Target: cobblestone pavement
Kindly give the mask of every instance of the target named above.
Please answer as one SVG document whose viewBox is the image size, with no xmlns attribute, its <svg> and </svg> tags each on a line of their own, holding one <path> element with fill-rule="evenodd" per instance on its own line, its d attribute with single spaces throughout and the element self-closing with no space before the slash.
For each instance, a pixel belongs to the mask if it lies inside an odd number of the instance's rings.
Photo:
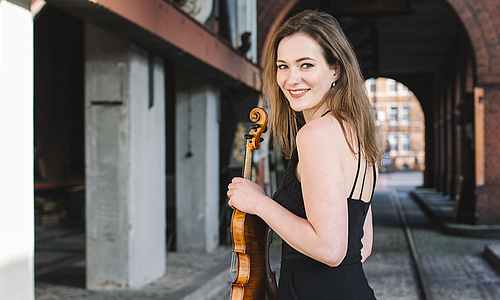
<svg viewBox="0 0 500 300">
<path fill-rule="evenodd" d="M 440 232 L 430 221 L 414 200 L 410 198 L 409 191 L 422 183 L 422 173 L 382 174 L 373 201 L 374 233 L 374 243 L 373 252 L 364 265 L 367 278 L 378 299 L 390 300 L 401 299 L 409 300 L 418 299 L 417 285 L 403 230 L 400 224 L 394 203 L 391 197 L 391 189 L 397 189 L 409 225 L 431 300 L 450 299 L 466 300 L 485 299 L 500 299 L 500 273 L 494 270 L 481 255 L 485 245 L 499 243 L 499 239 L 474 238 L 446 235 Z M 85 265 L 83 260 L 66 267 L 36 276 L 36 300 L 68 299 L 125 300 L 140 299 L 225 300 L 229 299 L 230 287 L 229 263 L 231 254 L 229 247 L 221 247 L 218 251 L 209 254 L 203 253 L 167 253 L 167 275 L 140 290 L 94 292 L 85 290 Z M 271 251 L 273 270 L 279 271 L 280 240 L 275 238 Z M 41 262 L 47 260 L 43 251 L 37 254 Z M 67 248 L 75 250 L 70 244 Z M 64 257 L 63 254 L 53 254 Z"/>
<path fill-rule="evenodd" d="M 364 267 L 367 278 L 376 295 L 377 299 L 385 299 L 389 300 L 396 299 L 418 300 L 417 285 L 414 275 L 404 233 L 400 224 L 395 206 L 392 200 L 389 190 L 383 190 L 379 189 L 374 196 L 372 203 L 372 208 L 374 224 L 374 243 L 371 256 L 364 263 Z"/>
<path fill-rule="evenodd" d="M 412 233 L 413 238 L 423 272 L 425 282 L 428 288 L 431 299 L 454 299 L 461 300 L 492 299 L 500 300 L 500 275 L 482 256 L 485 245 L 490 244 L 500 243 L 500 239 L 476 238 L 446 235 L 434 228 L 427 217 L 419 208 L 415 202 L 408 195 L 408 190 L 398 190 Z"/>
<path fill-rule="evenodd" d="M 409 195 L 410 190 L 421 184 L 418 174 L 407 173 L 381 174 L 381 181 L 385 180 L 386 189 L 382 189 L 379 183 L 378 196 L 393 188 L 397 190 L 410 228 L 425 282 L 431 300 L 447 299 L 464 300 L 489 299 L 500 299 L 500 274 L 481 256 L 486 244 L 500 244 L 500 239 L 463 237 L 444 234 L 440 232 L 418 205 Z M 381 231 L 375 219 L 375 246 L 377 242 L 377 233 Z M 374 219 L 377 215 L 376 208 L 374 203 Z M 388 299 L 383 296 L 378 299 Z"/>
<path fill-rule="evenodd" d="M 85 265 L 84 261 L 36 277 L 35 300 L 74 300 L 92 299 L 99 300 L 156 299 L 160 300 L 171 299 L 181 299 L 199 288 L 205 283 L 227 270 L 228 279 L 221 282 L 230 281 L 229 264 L 231 256 L 231 251 L 229 247 L 223 247 L 212 253 L 180 253 L 172 252 L 167 255 L 167 275 L 154 282 L 140 289 L 119 291 L 89 291 L 85 289 Z M 210 293 L 216 292 L 218 287 L 210 288 Z M 227 262 L 225 265 L 220 262 Z M 219 280 L 217 285 L 221 285 Z"/>
</svg>

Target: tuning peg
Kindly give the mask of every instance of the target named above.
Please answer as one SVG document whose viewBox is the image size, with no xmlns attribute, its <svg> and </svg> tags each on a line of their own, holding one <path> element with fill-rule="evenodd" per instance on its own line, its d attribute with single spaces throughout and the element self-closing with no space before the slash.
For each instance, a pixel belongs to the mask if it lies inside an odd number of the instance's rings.
<svg viewBox="0 0 500 300">
<path fill-rule="evenodd" d="M 252 139 L 253 137 L 253 135 L 251 134 L 245 134 L 244 137 L 246 139 Z"/>
<path fill-rule="evenodd" d="M 268 129 L 268 127 L 266 127 L 263 132 L 264 133 L 266 133 Z"/>
<path fill-rule="evenodd" d="M 260 138 L 260 142 L 263 142 L 265 140 L 262 138 Z"/>
<path fill-rule="evenodd" d="M 253 124 L 252 126 L 251 124 L 251 129 L 256 129 L 262 126 L 259 124 Z"/>
</svg>

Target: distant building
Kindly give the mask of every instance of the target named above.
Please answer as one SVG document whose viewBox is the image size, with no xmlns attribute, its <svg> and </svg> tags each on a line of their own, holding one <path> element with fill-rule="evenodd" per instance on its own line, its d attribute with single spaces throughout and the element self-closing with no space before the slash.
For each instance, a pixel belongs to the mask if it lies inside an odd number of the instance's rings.
<svg viewBox="0 0 500 300">
<path fill-rule="evenodd" d="M 392 79 L 384 78 L 369 78 L 365 83 L 369 94 L 369 98 L 375 111 L 380 144 L 384 150 L 384 158 L 382 162 L 383 167 L 382 171 L 396 171 L 423 170 L 425 162 L 425 121 L 423 112 L 419 102 L 414 94 L 405 85 Z M 390 158 L 391 165 L 387 165 Z"/>
</svg>

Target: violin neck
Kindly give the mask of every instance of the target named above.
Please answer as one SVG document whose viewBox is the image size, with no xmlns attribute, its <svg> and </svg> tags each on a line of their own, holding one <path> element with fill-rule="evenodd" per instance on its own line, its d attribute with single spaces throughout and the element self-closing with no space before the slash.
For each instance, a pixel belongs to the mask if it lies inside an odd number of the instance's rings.
<svg viewBox="0 0 500 300">
<path fill-rule="evenodd" d="M 245 157 L 244 168 L 243 173 L 243 177 L 246 179 L 251 180 L 252 170 L 252 154 L 253 150 L 252 150 L 247 147 L 246 146 Z"/>
</svg>

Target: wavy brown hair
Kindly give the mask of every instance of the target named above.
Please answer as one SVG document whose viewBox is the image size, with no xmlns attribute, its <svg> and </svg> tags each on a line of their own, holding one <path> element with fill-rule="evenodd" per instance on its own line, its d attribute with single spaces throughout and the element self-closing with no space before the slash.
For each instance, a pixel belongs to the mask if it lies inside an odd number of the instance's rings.
<svg viewBox="0 0 500 300">
<path fill-rule="evenodd" d="M 277 49 L 280 42 L 283 38 L 297 34 L 304 34 L 316 41 L 321 47 L 327 63 L 332 67 L 337 64 L 340 66 L 340 76 L 335 86 L 330 89 L 323 98 L 334 117 L 338 120 L 350 149 L 355 154 L 353 144 L 359 140 L 360 146 L 360 152 L 371 165 L 380 162 L 381 153 L 377 142 L 373 108 L 369 102 L 367 93 L 360 67 L 352 46 L 343 32 L 337 20 L 332 16 L 326 13 L 318 11 L 307 10 L 295 15 L 278 28 L 269 45 L 264 71 L 264 92 L 271 110 L 270 127 L 275 149 L 289 160 L 296 145 L 295 138 L 298 131 L 305 123 L 302 113 L 292 110 L 286 97 L 281 90 L 277 83 Z"/>
</svg>

